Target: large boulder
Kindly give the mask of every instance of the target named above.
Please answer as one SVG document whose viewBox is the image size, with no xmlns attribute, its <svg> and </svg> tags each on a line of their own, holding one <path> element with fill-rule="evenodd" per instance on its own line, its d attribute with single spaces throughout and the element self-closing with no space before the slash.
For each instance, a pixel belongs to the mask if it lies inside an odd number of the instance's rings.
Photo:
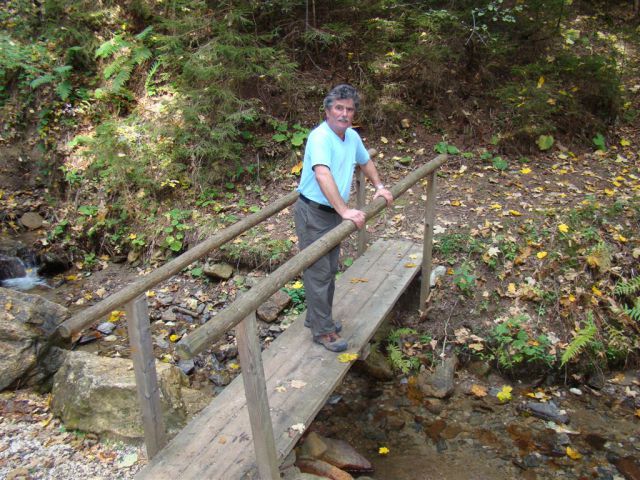
<svg viewBox="0 0 640 480">
<path fill-rule="evenodd" d="M 52 412 L 60 417 L 66 428 L 92 432 L 114 438 L 137 441 L 144 437 L 144 433 L 132 362 L 128 359 L 101 357 L 94 354 L 73 351 L 68 353 L 63 364 L 54 377 L 52 396 Z M 167 430 L 170 435 L 180 430 L 191 416 L 203 408 L 210 400 L 206 395 L 186 387 L 189 379 L 175 366 L 163 363 L 156 363 L 160 388 L 163 413 Z"/>
<path fill-rule="evenodd" d="M 458 363 L 458 358 L 454 355 L 447 357 L 438 365 L 433 373 L 426 371 L 420 373 L 417 380 L 417 385 L 424 395 L 428 397 L 434 397 L 440 399 L 448 398 L 453 393 L 455 385 L 454 380 L 455 373 Z"/>
<path fill-rule="evenodd" d="M 63 358 L 63 352 L 53 344 L 53 333 L 64 320 L 67 315 L 67 309 L 36 295 L 32 295 L 7 289 L 0 288 L 0 391 L 13 384 L 42 387 L 41 383 L 51 376 L 59 367 Z"/>
</svg>

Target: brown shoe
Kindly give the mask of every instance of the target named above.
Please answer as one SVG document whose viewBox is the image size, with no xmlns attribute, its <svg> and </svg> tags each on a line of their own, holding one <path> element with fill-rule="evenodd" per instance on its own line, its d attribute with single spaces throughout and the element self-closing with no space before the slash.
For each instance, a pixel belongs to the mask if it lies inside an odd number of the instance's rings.
<svg viewBox="0 0 640 480">
<path fill-rule="evenodd" d="M 344 351 L 348 348 L 348 344 L 345 340 L 341 338 L 335 333 L 325 334 L 327 335 L 314 336 L 313 341 L 323 346 L 328 350 L 334 352 L 340 352 Z"/>
</svg>

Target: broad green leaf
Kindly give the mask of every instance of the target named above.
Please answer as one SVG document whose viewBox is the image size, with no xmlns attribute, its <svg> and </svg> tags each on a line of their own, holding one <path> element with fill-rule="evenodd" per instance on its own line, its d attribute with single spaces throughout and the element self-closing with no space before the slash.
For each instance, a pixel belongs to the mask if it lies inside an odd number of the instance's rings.
<svg viewBox="0 0 640 480">
<path fill-rule="evenodd" d="M 553 136 L 549 135 L 540 135 L 537 141 L 537 144 L 540 150 L 544 151 L 549 149 L 553 146 L 554 142 L 554 140 Z"/>
<path fill-rule="evenodd" d="M 606 142 L 605 138 L 601 133 L 597 133 L 597 135 L 592 139 L 593 143 L 597 148 L 598 150 L 605 151 L 607 150 L 606 146 Z"/>
</svg>

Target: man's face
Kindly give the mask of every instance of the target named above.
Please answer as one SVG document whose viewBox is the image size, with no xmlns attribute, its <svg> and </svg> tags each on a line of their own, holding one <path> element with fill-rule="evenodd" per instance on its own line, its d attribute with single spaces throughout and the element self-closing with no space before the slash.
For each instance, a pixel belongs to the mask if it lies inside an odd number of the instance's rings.
<svg viewBox="0 0 640 480">
<path fill-rule="evenodd" d="M 335 100 L 331 107 L 329 109 L 325 109 L 327 123 L 332 130 L 342 138 L 347 128 L 351 127 L 355 111 L 355 107 L 353 99 L 345 99 L 343 100 Z"/>
</svg>

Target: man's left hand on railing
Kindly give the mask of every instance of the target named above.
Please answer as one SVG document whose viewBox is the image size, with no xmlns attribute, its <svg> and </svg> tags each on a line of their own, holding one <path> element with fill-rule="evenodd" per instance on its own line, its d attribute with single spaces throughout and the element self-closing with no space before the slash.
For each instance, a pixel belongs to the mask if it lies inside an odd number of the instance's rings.
<svg viewBox="0 0 640 480">
<path fill-rule="evenodd" d="M 383 186 L 379 187 L 381 188 L 376 188 L 376 191 L 374 195 L 373 200 L 374 200 L 379 197 L 381 197 L 385 199 L 388 207 L 389 206 L 391 205 L 393 201 L 393 196 L 391 192 Z"/>
</svg>

